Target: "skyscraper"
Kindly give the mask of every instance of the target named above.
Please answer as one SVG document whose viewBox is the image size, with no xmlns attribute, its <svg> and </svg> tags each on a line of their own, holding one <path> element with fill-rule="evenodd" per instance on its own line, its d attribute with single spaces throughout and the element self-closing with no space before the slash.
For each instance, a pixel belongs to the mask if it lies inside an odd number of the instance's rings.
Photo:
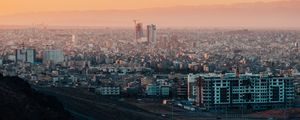
<svg viewBox="0 0 300 120">
<path fill-rule="evenodd" d="M 141 23 L 137 23 L 135 27 L 136 33 L 136 41 L 137 41 L 143 37 L 144 36 L 143 31 L 143 24 Z"/>
<path fill-rule="evenodd" d="M 156 25 L 152 24 L 150 25 L 148 25 L 147 28 L 147 36 L 148 44 L 152 46 L 152 47 L 156 46 Z"/>
<path fill-rule="evenodd" d="M 16 62 L 23 62 L 34 63 L 35 61 L 36 55 L 36 51 L 33 49 L 23 48 L 21 49 L 17 49 L 16 51 L 16 55 L 15 53 L 16 57 Z"/>
</svg>

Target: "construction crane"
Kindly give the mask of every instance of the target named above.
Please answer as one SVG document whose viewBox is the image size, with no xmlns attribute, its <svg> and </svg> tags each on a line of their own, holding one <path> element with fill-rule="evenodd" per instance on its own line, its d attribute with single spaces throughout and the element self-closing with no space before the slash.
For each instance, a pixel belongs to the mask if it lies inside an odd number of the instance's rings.
<svg viewBox="0 0 300 120">
<path fill-rule="evenodd" d="M 135 19 L 133 20 L 135 27 L 137 24 L 138 21 L 140 21 Z"/>
</svg>

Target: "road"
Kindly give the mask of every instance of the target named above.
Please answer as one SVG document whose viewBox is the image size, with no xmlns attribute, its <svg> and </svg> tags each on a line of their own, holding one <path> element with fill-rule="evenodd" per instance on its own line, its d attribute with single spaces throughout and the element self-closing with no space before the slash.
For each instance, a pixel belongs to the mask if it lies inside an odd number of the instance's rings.
<svg viewBox="0 0 300 120">
<path fill-rule="evenodd" d="M 80 120 L 96 120 L 100 119 L 111 120 L 158 120 L 169 119 L 173 118 L 175 120 L 213 120 L 217 118 L 221 118 L 231 120 L 264 120 L 267 118 L 253 118 L 253 116 L 247 115 L 242 116 L 241 114 L 222 114 L 206 112 L 193 112 L 181 109 L 177 107 L 173 107 L 173 114 L 171 106 L 163 106 L 159 104 L 161 103 L 155 102 L 151 102 L 147 101 L 140 103 L 138 101 L 134 101 L 134 99 L 125 99 L 125 101 L 119 101 L 119 98 L 112 98 L 102 97 L 93 93 L 89 92 L 85 89 L 75 88 L 41 88 L 34 88 L 41 92 L 49 95 L 56 96 L 63 104 L 66 110 L 67 110 L 73 115 L 75 119 Z M 161 117 L 162 113 L 167 117 Z"/>
<path fill-rule="evenodd" d="M 155 119 L 156 120 L 160 120 L 164 119 L 162 118 L 158 115 L 144 110 L 139 108 L 119 101 L 115 99 L 109 99 L 98 96 L 95 95 L 85 91 L 75 89 L 53 88 L 34 88 L 37 90 L 43 93 L 45 93 L 49 95 L 56 96 L 63 104 L 66 110 L 67 110 L 73 115 L 75 119 L 80 120 L 97 120 L 101 119 L 110 120 L 141 120 L 139 119 L 151 120 Z"/>
</svg>

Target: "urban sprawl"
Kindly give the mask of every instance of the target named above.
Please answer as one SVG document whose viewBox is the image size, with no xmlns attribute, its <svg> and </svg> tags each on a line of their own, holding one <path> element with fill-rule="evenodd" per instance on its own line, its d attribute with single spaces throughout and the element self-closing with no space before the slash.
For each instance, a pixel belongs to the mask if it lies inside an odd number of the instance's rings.
<svg viewBox="0 0 300 120">
<path fill-rule="evenodd" d="M 239 111 L 256 111 L 277 108 L 293 107 L 296 94 L 300 94 L 300 56 L 299 51 L 300 31 L 294 30 L 258 29 L 204 29 L 186 28 L 182 29 L 162 28 L 153 24 L 148 25 L 144 28 L 142 23 L 135 21 L 135 28 L 48 28 L 42 25 L 38 25 L 26 28 L 9 28 L 0 30 L 0 72 L 5 76 L 18 76 L 33 85 L 44 87 L 61 87 L 84 88 L 103 96 L 109 96 L 139 98 L 152 98 L 164 100 L 165 105 L 170 102 L 189 110 L 223 111 L 229 109 Z"/>
</svg>

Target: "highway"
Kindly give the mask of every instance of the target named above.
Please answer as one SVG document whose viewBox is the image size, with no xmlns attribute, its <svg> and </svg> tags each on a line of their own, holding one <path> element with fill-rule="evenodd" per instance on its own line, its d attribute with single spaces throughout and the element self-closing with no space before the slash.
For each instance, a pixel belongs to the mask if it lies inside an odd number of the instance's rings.
<svg viewBox="0 0 300 120">
<path fill-rule="evenodd" d="M 144 110 L 128 104 L 118 101 L 114 99 L 107 99 L 84 91 L 73 89 L 51 88 L 34 88 L 37 90 L 43 93 L 50 95 L 55 96 L 61 101 L 67 111 L 68 110 L 74 117 L 74 119 L 81 120 L 97 120 L 101 119 L 110 120 L 120 120 L 121 117 L 122 119 L 123 120 L 141 120 L 139 119 L 151 120 L 156 119 L 154 120 L 159 120 L 163 119 L 158 115 L 153 113 L 148 112 Z"/>
<path fill-rule="evenodd" d="M 167 106 L 161 107 L 161 105 L 157 104 L 150 103 L 149 101 L 145 101 L 145 103 L 139 103 L 133 100 L 123 101 L 119 101 L 119 98 L 113 98 L 103 97 L 87 91 L 86 89 L 78 88 L 52 88 L 34 87 L 36 90 L 49 95 L 56 96 L 62 103 L 67 111 L 69 111 L 76 120 L 97 120 L 101 119 L 110 120 L 164 120 L 162 119 L 169 120 L 172 118 L 175 120 L 213 120 L 219 118 L 230 120 L 266 120 L 267 118 L 254 117 L 247 114 L 243 115 L 239 114 L 225 114 L 206 112 L 193 112 L 182 109 L 174 106 L 173 108 L 174 112 L 172 113 L 171 106 Z M 164 117 L 161 115 L 165 115 Z"/>
</svg>

